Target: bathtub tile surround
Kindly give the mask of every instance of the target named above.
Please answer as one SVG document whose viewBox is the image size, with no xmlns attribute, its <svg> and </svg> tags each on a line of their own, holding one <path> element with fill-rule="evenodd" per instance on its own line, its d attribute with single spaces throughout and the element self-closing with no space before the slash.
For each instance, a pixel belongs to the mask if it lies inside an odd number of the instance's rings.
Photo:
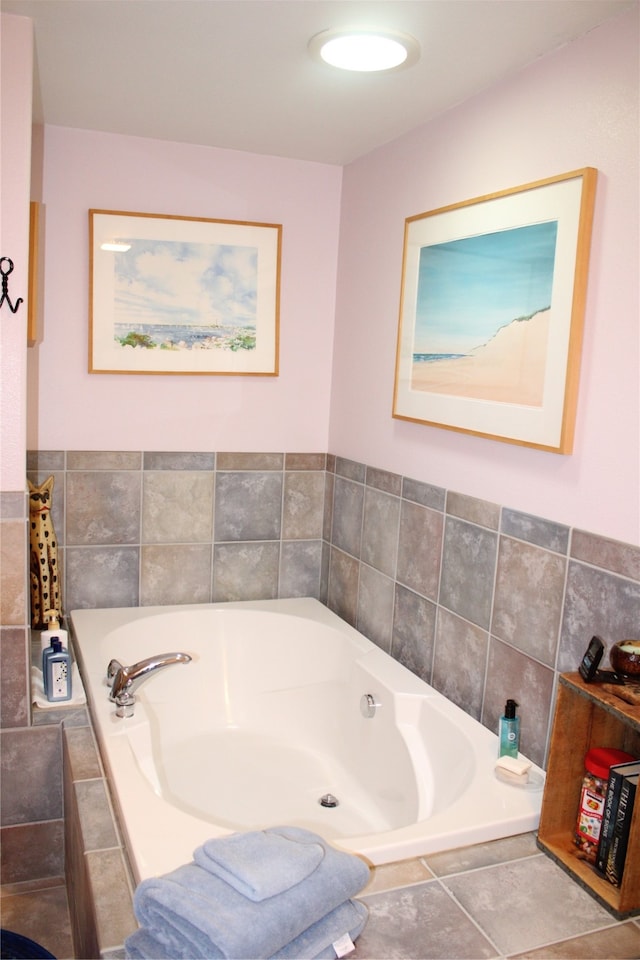
<svg viewBox="0 0 640 960">
<path fill-rule="evenodd" d="M 75 956 L 90 957 L 123 956 L 122 947 L 125 938 L 136 926 L 131 899 L 133 886 L 118 826 L 111 806 L 106 780 L 91 727 L 67 728 L 63 727 L 66 873 Z"/>
<path fill-rule="evenodd" d="M 56 477 L 54 516 L 62 553 L 65 608 L 141 605 L 315 596 L 489 728 L 495 729 L 507 696 L 521 704 L 523 752 L 544 765 L 557 672 L 575 669 L 592 633 L 601 633 L 606 643 L 637 633 L 640 604 L 640 549 L 596 535 L 331 454 L 297 453 L 206 453 L 42 451 L 28 454 L 29 477 L 39 483 L 52 471 Z"/>
</svg>

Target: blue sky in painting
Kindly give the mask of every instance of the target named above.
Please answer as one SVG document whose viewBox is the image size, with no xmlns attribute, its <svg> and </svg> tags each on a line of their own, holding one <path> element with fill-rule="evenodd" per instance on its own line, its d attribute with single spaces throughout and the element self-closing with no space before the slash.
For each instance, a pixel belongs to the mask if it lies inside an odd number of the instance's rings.
<svg viewBox="0 0 640 960">
<path fill-rule="evenodd" d="M 557 220 L 422 247 L 420 253 L 414 349 L 416 353 L 464 353 L 487 342 L 499 328 L 519 317 L 526 316 L 551 305 L 557 226 Z"/>
<path fill-rule="evenodd" d="M 115 320 L 119 324 L 165 324 L 173 326 L 221 324 L 225 326 L 256 326 L 258 250 L 254 247 L 138 239 L 126 239 L 132 249 L 114 254 L 114 271 L 116 310 Z"/>
</svg>

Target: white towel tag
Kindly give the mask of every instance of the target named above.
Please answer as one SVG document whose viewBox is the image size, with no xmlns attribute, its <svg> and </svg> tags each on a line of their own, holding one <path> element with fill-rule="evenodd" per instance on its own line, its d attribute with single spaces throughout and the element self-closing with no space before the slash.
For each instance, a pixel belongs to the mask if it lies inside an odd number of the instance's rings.
<svg viewBox="0 0 640 960">
<path fill-rule="evenodd" d="M 346 933 L 332 944 L 334 950 L 337 958 L 343 957 L 352 952 L 356 948 L 348 933 Z"/>
</svg>

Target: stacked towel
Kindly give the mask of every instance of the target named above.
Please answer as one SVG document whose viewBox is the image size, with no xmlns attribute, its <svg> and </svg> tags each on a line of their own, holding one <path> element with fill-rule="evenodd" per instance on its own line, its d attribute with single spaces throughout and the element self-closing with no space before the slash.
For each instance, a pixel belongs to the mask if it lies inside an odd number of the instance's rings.
<svg viewBox="0 0 640 960">
<path fill-rule="evenodd" d="M 360 934 L 368 918 L 365 905 L 351 898 L 369 882 L 369 868 L 359 857 L 331 848 L 320 836 L 302 828 L 276 827 L 265 830 L 210 840 L 194 852 L 194 861 L 160 878 L 152 878 L 141 882 L 134 895 L 134 909 L 141 926 L 125 943 L 127 958 L 157 958 L 161 960 L 297 960 L 338 956 L 333 944 L 348 934 L 352 941 Z"/>
</svg>

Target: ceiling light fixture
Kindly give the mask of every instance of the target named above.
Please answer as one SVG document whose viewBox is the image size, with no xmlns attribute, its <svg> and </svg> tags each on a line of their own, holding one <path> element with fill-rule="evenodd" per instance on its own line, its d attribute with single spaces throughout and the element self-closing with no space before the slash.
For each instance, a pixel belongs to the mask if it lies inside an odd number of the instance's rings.
<svg viewBox="0 0 640 960">
<path fill-rule="evenodd" d="M 418 43 L 412 36 L 400 32 L 362 28 L 347 29 L 337 28 L 324 31 L 313 37 L 309 43 L 309 51 L 314 58 L 337 68 L 359 72 L 371 72 L 396 70 L 410 66 L 418 60 L 421 52 Z"/>
</svg>

